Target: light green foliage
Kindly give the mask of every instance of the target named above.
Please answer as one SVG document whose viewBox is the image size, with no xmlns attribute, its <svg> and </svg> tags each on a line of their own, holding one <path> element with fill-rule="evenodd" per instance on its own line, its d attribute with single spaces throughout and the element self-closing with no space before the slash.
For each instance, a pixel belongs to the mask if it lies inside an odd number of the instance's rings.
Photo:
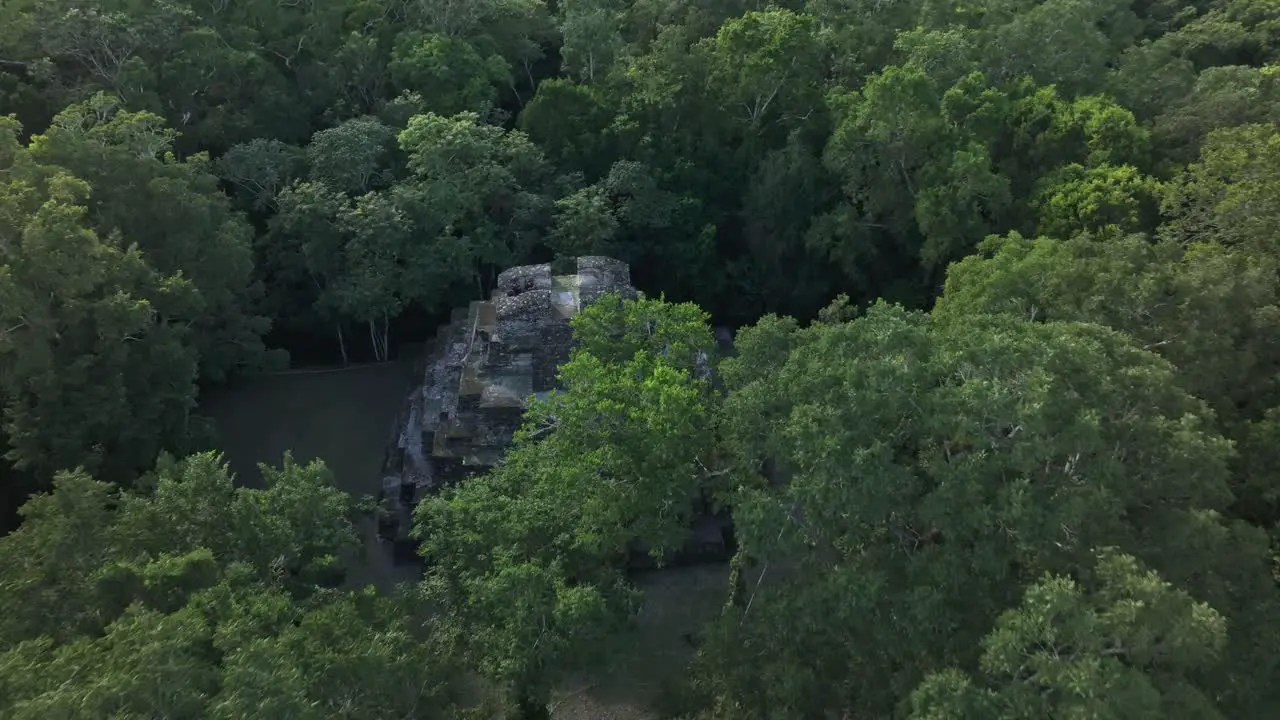
<svg viewBox="0 0 1280 720">
<path fill-rule="evenodd" d="M 484 56 L 468 41 L 454 37 L 409 32 L 400 34 L 388 69 L 395 84 L 402 91 L 421 93 L 425 101 L 421 110 L 450 115 L 466 111 L 483 114 L 488 112 L 496 102 L 496 86 L 507 82 L 510 71 L 506 61 L 499 55 Z"/>
<path fill-rule="evenodd" d="M 1032 202 L 1038 207 L 1039 234 L 1062 238 L 1070 237 L 1081 231 L 1108 232 L 1138 231 L 1153 226 L 1163 188 L 1160 182 L 1129 165 L 1120 166 L 1102 165 L 1088 168 L 1071 163 L 1044 179 Z"/>
<path fill-rule="evenodd" d="M 690 303 L 675 303 L 645 298 L 626 300 L 616 295 L 609 295 L 599 299 L 572 320 L 574 335 L 580 351 L 608 364 L 626 363 L 639 353 L 660 357 L 675 368 L 692 371 L 699 355 L 711 353 L 713 343 L 706 326 L 709 318 L 705 312 Z"/>
<path fill-rule="evenodd" d="M 228 656 L 222 670 L 222 689 L 212 704 L 210 717 L 232 720 L 263 714 L 283 718 L 450 718 L 458 716 L 449 703 L 452 690 L 450 673 L 441 660 L 449 649 L 427 631 L 417 632 L 406 618 L 414 616 L 411 606 L 366 591 L 342 595 L 280 628 L 278 635 L 253 638 Z"/>
<path fill-rule="evenodd" d="M 637 598 L 618 571 L 635 542 L 660 558 L 683 541 L 710 448 L 709 387 L 690 372 L 689 350 L 712 345 L 704 316 L 694 306 L 604 299 L 584 309 L 573 324 L 580 345 L 559 372 L 564 389 L 545 400 L 532 401 L 514 445 L 498 468 L 418 505 L 415 530 L 430 568 L 422 589 L 458 633 L 473 662 L 487 675 L 511 688 L 518 703 L 527 707 L 545 707 L 553 681 L 560 672 L 589 663 L 607 636 L 635 610 Z M 614 338 L 615 320 L 625 320 L 621 339 Z M 592 351 L 603 346 L 609 353 L 596 356 Z"/>
<path fill-rule="evenodd" d="M 1068 717 L 1162 718 L 1221 718 L 1211 699 L 1195 686 L 1195 671 L 1216 663 L 1225 643 L 1226 621 L 1219 613 L 1141 567 L 1134 557 L 1102 550 L 1086 587 L 1066 576 L 1047 577 L 1028 588 L 1020 606 L 1002 614 L 983 641 L 982 676 L 977 684 L 953 669 L 932 675 L 911 695 L 912 718 L 1025 718 Z"/>
<path fill-rule="evenodd" d="M 339 582 L 342 563 L 356 546 L 351 498 L 337 489 L 322 462 L 298 465 L 287 456 L 279 469 L 264 468 L 265 490 L 237 489 L 219 456 L 207 453 L 179 461 L 164 458 L 142 493 L 121 492 L 80 472 L 60 474 L 52 494 L 36 496 L 26 507 L 23 527 L 0 540 L 0 646 L 0 713 L 7 717 L 242 717 L 266 710 L 279 717 L 357 717 L 448 716 L 449 676 L 440 661 L 448 649 L 431 642 L 430 628 L 417 629 L 405 605 L 369 594 L 343 594 L 327 589 Z"/>
<path fill-rule="evenodd" d="M 1210 133 L 1204 144 L 1199 161 L 1189 166 L 1186 173 L 1172 183 L 1164 205 L 1164 212 L 1173 217 L 1165 230 L 1182 242 L 1210 241 L 1231 245 L 1241 245 L 1253 252 L 1280 259 L 1276 228 L 1280 226 L 1280 133 L 1274 125 L 1256 124 L 1218 130 Z"/>
<path fill-rule="evenodd" d="M 350 499 L 335 488 L 323 464 L 298 465 L 287 457 L 281 469 L 267 471 L 268 488 L 261 490 L 235 489 L 227 469 L 216 454 L 203 454 L 179 462 L 163 458 L 151 482 L 152 492 L 115 497 L 114 488 L 80 472 L 60 474 L 52 494 L 34 498 L 24 511 L 29 521 L 0 541 L 6 569 L 3 593 L 5 623 L 0 639 L 16 641 L 48 634 L 58 638 L 93 634 L 111 621 L 110 612 L 126 608 L 134 590 L 161 558 L 209 551 L 221 567 L 245 562 L 258 580 L 302 590 L 333 579 L 326 575 L 341 555 L 354 549 L 355 537 L 348 516 L 353 512 Z M 82 544 L 83 559 L 67 557 L 73 546 Z"/>
<path fill-rule="evenodd" d="M 620 230 L 620 224 L 613 210 L 613 204 L 605 188 L 594 185 L 579 190 L 556 201 L 554 205 L 554 227 L 547 243 L 562 257 L 575 257 L 581 255 L 599 255 L 612 256 L 617 254 L 615 242 Z"/>
<path fill-rule="evenodd" d="M 46 639 L 23 642 L 0 656 L 0 687 L 7 691 L 1 704 L 7 717 L 24 720 L 54 717 L 78 718 L 113 717 L 200 717 L 209 695 L 216 689 L 217 674 L 208 657 L 209 628 L 199 613 L 191 608 L 167 615 L 135 606 L 113 621 L 99 638 L 84 638 L 56 647 Z"/>
<path fill-rule="evenodd" d="M 1111 544 L 1151 565 L 1173 583 L 1221 609 L 1271 604 L 1275 590 L 1260 582 L 1266 546 L 1256 532 L 1218 518 L 1232 498 L 1227 486 L 1230 444 L 1207 428 L 1205 407 L 1177 387 L 1171 366 L 1116 332 L 1089 325 L 971 316 L 932 319 L 878 304 L 863 318 L 793 332 L 781 367 L 779 327 L 774 322 L 759 343 L 745 328 L 734 390 L 726 402 L 723 430 L 742 463 L 762 469 L 775 487 L 743 491 L 734 506 L 741 551 L 764 574 L 722 618 L 703 660 L 706 681 L 725 717 L 807 717 L 822 711 L 888 713 L 927 673 L 952 664 L 970 668 L 979 639 L 1029 582 L 1046 572 L 1065 573 L 1086 563 L 1092 548 Z M 1256 658 L 1255 627 L 1242 622 L 1232 639 Z M 1232 668 L 1240 679 L 1266 677 L 1243 660 Z M 1215 692 L 1238 682 L 1231 675 L 1214 676 Z"/>
<path fill-rule="evenodd" d="M 466 113 L 450 118 L 430 114 L 413 116 L 399 135 L 373 118 L 354 120 L 317 134 L 306 151 L 311 165 L 308 181 L 291 184 L 280 195 L 263 247 L 264 268 L 293 306 L 278 309 L 304 328 L 326 332 L 334 329 L 345 359 L 347 350 L 344 326 L 353 322 L 366 326 L 375 359 L 390 357 L 389 322 L 414 303 L 434 312 L 455 285 L 472 281 L 478 286 L 493 267 L 509 265 L 533 246 L 534 230 L 547 212 L 545 159 L 523 134 L 479 123 L 477 115 Z"/>
<path fill-rule="evenodd" d="M 419 223 L 419 238 L 429 238 L 439 253 L 438 265 L 454 280 L 478 278 L 484 268 L 509 266 L 532 247 L 538 226 L 550 203 L 545 194 L 549 171 L 542 152 L 522 133 L 479 123 L 477 115 L 465 113 L 449 118 L 429 113 L 412 118 L 399 137 L 400 148 L 406 153 L 410 178 L 397 189 L 397 197 Z"/>
<path fill-rule="evenodd" d="M 1087 187 L 1109 174 L 1103 166 L 1142 163 L 1148 150 L 1149 133 L 1137 123 L 1132 113 L 1101 96 L 1062 99 L 1053 88 L 1022 82 L 1008 88 L 992 85 L 982 73 L 965 74 L 946 86 L 955 74 L 953 58 L 930 59 L 931 54 L 950 50 L 944 38 L 919 35 L 908 45 L 915 57 L 905 66 L 893 66 L 872 77 L 860 92 L 832 96 L 831 103 L 839 121 L 824 150 L 824 165 L 841 182 L 845 201 L 813 225 L 809 238 L 812 248 L 825 253 L 850 276 L 873 288 L 879 270 L 909 257 L 922 268 L 926 281 L 968 252 L 979 239 L 992 232 L 1024 226 L 1045 185 L 1063 181 L 1054 175 L 1061 168 L 1079 164 L 1091 182 L 1080 188 L 1057 188 L 1071 194 L 1095 192 Z M 1095 222 L 1079 214 L 1095 213 L 1088 197 L 1056 199 L 1069 206 L 1058 213 L 1063 224 Z"/>
<path fill-rule="evenodd" d="M 1243 419 L 1251 419 L 1280 400 L 1272 367 L 1280 358 L 1280 348 L 1273 339 L 1280 328 L 1280 301 L 1276 298 L 1275 262 L 1212 245 L 1198 245 L 1187 250 L 1173 242 L 1154 242 L 1141 235 L 1103 237 L 1079 236 L 1063 241 L 1014 235 L 986 240 L 979 253 L 951 266 L 944 293 L 934 312 L 938 315 L 955 316 L 976 313 L 1001 313 L 1032 320 L 1093 322 L 1125 332 L 1175 364 L 1180 383 L 1189 391 L 1209 402 L 1226 428 Z"/>
<path fill-rule="evenodd" d="M 990 221 L 1007 207 L 1010 197 L 1009 181 L 993 168 L 988 144 L 1008 116 L 1008 98 L 988 86 L 981 74 L 968 75 L 950 89 L 941 87 L 918 66 L 892 67 L 870 79 L 863 91 L 833 100 L 840 120 L 824 152 L 825 166 L 840 179 L 850 206 L 840 211 L 854 216 L 841 225 L 839 233 L 824 233 L 814 237 L 852 276 L 866 272 L 860 265 L 882 251 L 875 247 L 887 233 L 909 254 L 917 254 L 925 267 L 940 267 L 965 249 L 964 244 L 991 231 Z"/>
<path fill-rule="evenodd" d="M 99 612 L 96 587 L 88 580 L 105 563 L 108 554 L 107 537 L 115 518 L 109 508 L 115 497 L 115 490 L 111 485 L 94 480 L 82 471 L 59 474 L 52 494 L 34 497 L 22 509 L 25 522 L 23 528 L 0 538 L 0 562 L 3 566 L 0 594 L 3 599 L 3 611 L 0 615 L 0 636 L 6 647 L 46 635 L 59 642 L 101 630 L 105 623 Z"/>
<path fill-rule="evenodd" d="M 735 116 L 739 122 L 759 133 L 766 125 L 778 125 L 783 129 L 794 126 L 822 107 L 821 80 L 824 63 L 821 44 L 817 40 L 818 26 L 813 17 L 785 10 L 774 9 L 760 12 L 749 12 L 739 18 L 726 21 L 714 38 L 703 42 L 710 57 L 709 81 L 720 98 L 721 106 Z"/>
</svg>

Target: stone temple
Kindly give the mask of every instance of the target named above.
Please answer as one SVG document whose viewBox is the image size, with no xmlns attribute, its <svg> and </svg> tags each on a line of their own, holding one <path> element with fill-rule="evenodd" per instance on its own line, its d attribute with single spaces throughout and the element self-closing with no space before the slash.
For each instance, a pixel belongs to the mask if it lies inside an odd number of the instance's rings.
<svg viewBox="0 0 1280 720">
<path fill-rule="evenodd" d="M 387 511 L 379 517 L 379 536 L 394 543 L 397 558 L 412 557 L 414 544 L 409 537 L 412 509 L 418 498 L 498 464 L 519 425 L 528 399 L 555 389 L 557 367 L 569 358 L 572 337 L 569 321 L 583 306 L 610 292 L 633 298 L 639 294 L 630 284 L 630 270 L 627 264 L 607 257 L 578 257 L 575 274 L 553 275 L 549 264 L 515 267 L 500 273 L 492 297 L 455 310 L 448 325 L 439 328 L 432 353 L 426 360 L 424 377 L 407 398 L 384 462 L 380 497 Z"/>
</svg>

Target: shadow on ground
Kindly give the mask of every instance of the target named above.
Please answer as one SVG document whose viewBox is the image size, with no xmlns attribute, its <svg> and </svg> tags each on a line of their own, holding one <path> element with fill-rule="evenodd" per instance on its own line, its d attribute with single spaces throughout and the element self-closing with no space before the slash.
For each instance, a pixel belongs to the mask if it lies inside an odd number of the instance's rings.
<svg viewBox="0 0 1280 720">
<path fill-rule="evenodd" d="M 552 720 L 656 720 L 665 716 L 654 709 L 671 704 L 669 694 L 687 680 L 688 665 L 695 652 L 686 637 L 699 634 L 705 625 L 716 617 L 727 597 L 729 570 L 728 565 L 704 565 L 647 572 L 635 578 L 645 594 L 644 604 L 633 626 L 620 641 L 612 660 L 599 670 L 572 678 L 552 702 Z"/>
</svg>

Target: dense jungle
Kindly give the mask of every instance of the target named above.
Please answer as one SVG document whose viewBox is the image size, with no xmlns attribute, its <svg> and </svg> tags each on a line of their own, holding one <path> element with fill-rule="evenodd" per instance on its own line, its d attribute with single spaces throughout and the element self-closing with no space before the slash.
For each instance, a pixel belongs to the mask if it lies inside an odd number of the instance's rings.
<svg viewBox="0 0 1280 720">
<path fill-rule="evenodd" d="M 5 0 L 0 5 L 0 663 L 0 718 L 133 718 L 681 718 L 705 720 L 1152 718 L 1277 718 L 1280 706 L 1280 2 L 1257 0 Z M 361 528 L 376 511 L 357 464 L 336 456 L 346 439 L 390 430 L 358 418 L 364 388 L 298 412 L 325 432 L 320 451 L 275 456 L 246 483 L 227 461 L 227 392 L 291 371 L 407 363 L 455 307 L 488 296 L 504 268 L 604 255 L 626 262 L 644 298 L 586 306 L 572 322 L 576 349 L 560 370 L 561 391 L 532 402 L 503 463 L 416 505 L 421 577 L 378 589 L 361 579 Z M 629 710 L 565 710 L 573 680 L 626 655 L 653 608 L 696 604 L 657 595 L 618 559 L 640 541 L 661 564 L 688 534 L 694 497 L 731 510 L 737 549 L 680 655 L 664 656 L 668 684 Z M 708 377 L 696 370 L 722 325 L 735 329 L 735 351 Z M 307 391 L 277 385 L 253 416 Z M 400 374 L 370 381 L 399 394 Z"/>
</svg>

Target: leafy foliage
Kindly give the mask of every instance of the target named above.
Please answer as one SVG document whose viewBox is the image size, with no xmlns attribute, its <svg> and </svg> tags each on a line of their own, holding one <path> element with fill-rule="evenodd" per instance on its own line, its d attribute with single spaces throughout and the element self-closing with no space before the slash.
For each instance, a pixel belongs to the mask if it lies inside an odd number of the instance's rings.
<svg viewBox="0 0 1280 720">
<path fill-rule="evenodd" d="M 511 712 L 544 718 L 555 681 L 601 652 L 641 601 L 619 565 L 629 552 L 664 554 L 685 536 L 694 499 L 733 509 L 739 543 L 725 610 L 696 673 L 706 717 L 1159 715 L 1269 717 L 1276 706 L 1280 524 L 1279 248 L 1280 13 L 1272 0 L 974 0 L 790 0 L 764 5 L 733 0 L 305 0 L 11 0 L 0 6 L 0 123 L 0 477 L 7 495 L 38 489 L 18 529 L 0 542 L 0 714 L 16 717 L 453 716 L 454 658 L 507 693 Z M 314 467 L 286 462 L 263 491 L 237 490 L 214 456 L 162 461 L 214 443 L 195 405 L 202 389 L 281 363 L 281 344 L 304 362 L 387 360 L 432 317 L 489 293 L 501 268 L 586 254 L 613 255 L 659 300 L 607 298 L 579 315 L 562 393 L 532 402 L 517 443 L 499 469 L 421 503 L 419 529 L 433 570 L 412 599 L 335 590 L 351 539 L 348 503 Z M 737 358 L 715 362 L 705 313 L 740 331 Z"/>
<path fill-rule="evenodd" d="M 1114 546 L 1144 560 L 1176 584 L 1198 578 L 1188 589 L 1223 612 L 1249 614 L 1252 603 L 1275 603 L 1275 587 L 1265 580 L 1266 542 L 1254 530 L 1219 517 L 1232 497 L 1227 485 L 1230 444 L 1211 430 L 1204 407 L 1175 385 L 1170 366 L 1117 333 L 1090 325 L 963 315 L 930 318 L 879 304 L 859 319 L 790 330 L 789 346 L 777 347 L 785 325 L 744 333 L 743 353 L 730 364 L 738 384 L 726 402 L 725 432 L 746 467 L 765 468 L 771 486 L 743 489 L 734 504 L 742 553 L 761 567 L 749 594 L 728 607 L 705 658 L 707 678 L 724 717 L 800 717 L 853 707 L 887 713 L 929 672 L 954 664 L 969 666 L 989 625 L 1036 576 L 1086 567 L 1093 547 Z M 1244 622 L 1231 632 L 1245 655 L 1255 651 L 1254 627 Z M 1242 662 L 1234 677 L 1260 677 Z M 1236 681 L 1217 676 L 1223 690 Z M 1241 564 L 1223 565 L 1228 554 Z"/>
<path fill-rule="evenodd" d="M 1210 698 L 1194 686 L 1194 670 L 1216 662 L 1225 642 L 1226 622 L 1220 614 L 1142 568 L 1135 558 L 1103 550 L 1092 573 L 1097 587 L 1088 593 L 1068 577 L 1048 577 L 1027 589 L 1021 606 L 998 617 L 994 630 L 985 639 L 981 666 L 989 685 L 978 689 L 961 674 L 949 670 L 930 677 L 912 696 L 912 717 L 925 718 L 975 715 L 1004 718 L 1073 715 L 1144 717 L 1220 717 Z"/>
<path fill-rule="evenodd" d="M 630 547 L 641 546 L 658 558 L 679 547 L 688 531 L 693 505 L 711 448 L 708 386 L 692 373 L 690 349 L 711 347 L 704 316 L 693 306 L 612 299 L 588 307 L 574 320 L 575 336 L 582 344 L 559 372 L 565 390 L 531 403 L 513 447 L 495 470 L 421 502 L 416 511 L 416 528 L 429 569 L 422 590 L 459 633 L 476 668 L 512 689 L 521 707 L 545 707 L 556 675 L 574 667 L 585 667 L 602 647 L 604 639 L 636 610 L 638 598 L 619 571 Z M 615 328 L 622 328 L 621 344 L 611 334 Z"/>
<path fill-rule="evenodd" d="M 339 594 L 332 590 L 355 543 L 352 500 L 336 488 L 322 462 L 299 465 L 286 456 L 280 469 L 265 469 L 265 490 L 237 489 L 219 456 L 205 453 L 179 461 L 166 457 L 149 480 L 150 492 L 123 492 L 80 471 L 60 474 L 53 493 L 34 497 L 24 509 L 24 525 L 0 541 L 0 615 L 2 709 L 6 717 L 96 717 L 118 715 L 234 718 L 267 710 L 282 717 L 306 717 L 316 712 L 335 717 L 449 716 L 451 680 L 441 647 L 430 643 L 430 628 L 417 626 L 407 606 L 369 592 Z"/>
</svg>

